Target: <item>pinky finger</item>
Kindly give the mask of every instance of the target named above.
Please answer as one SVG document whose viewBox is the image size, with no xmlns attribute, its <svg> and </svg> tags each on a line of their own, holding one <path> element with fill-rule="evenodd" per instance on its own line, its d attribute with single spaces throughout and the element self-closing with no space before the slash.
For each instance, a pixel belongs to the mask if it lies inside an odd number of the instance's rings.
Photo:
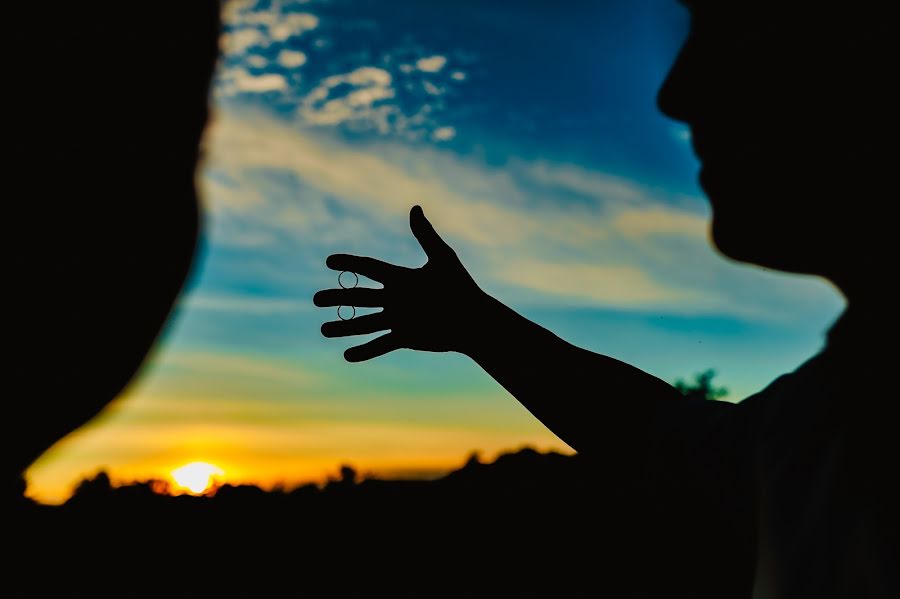
<svg viewBox="0 0 900 599">
<path fill-rule="evenodd" d="M 364 344 L 347 349 L 344 353 L 345 359 L 349 362 L 359 362 L 371 359 L 401 348 L 397 336 L 393 333 L 388 333 L 370 341 Z"/>
</svg>

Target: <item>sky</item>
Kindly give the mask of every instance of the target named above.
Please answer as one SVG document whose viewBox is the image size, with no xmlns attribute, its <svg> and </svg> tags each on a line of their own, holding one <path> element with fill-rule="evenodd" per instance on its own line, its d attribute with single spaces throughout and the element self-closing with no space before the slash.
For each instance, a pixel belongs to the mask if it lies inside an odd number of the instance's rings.
<svg viewBox="0 0 900 599">
<path fill-rule="evenodd" d="M 348 364 L 342 351 L 370 338 L 324 339 L 318 328 L 335 313 L 311 305 L 315 290 L 337 287 L 337 273 L 324 267 L 329 253 L 354 253 L 419 267 L 426 259 L 409 231 L 408 210 L 418 203 L 485 291 L 574 344 L 627 361 L 669 382 L 714 367 L 730 401 L 740 401 L 819 350 L 826 329 L 844 306 L 837 292 L 822 280 L 770 272 L 725 260 L 708 244 L 708 205 L 699 189 L 689 130 L 659 114 L 654 97 L 687 31 L 687 14 L 677 2 L 662 0 L 606 0 L 560 3 L 502 0 L 322 0 L 294 1 L 234 0 L 224 3 L 220 61 L 211 94 L 213 113 L 203 141 L 204 160 L 197 177 L 205 223 L 193 272 L 171 320 L 139 375 L 102 415 L 52 448 L 28 472 L 28 495 L 45 502 L 63 502 L 78 481 L 103 469 L 117 482 L 170 477 L 171 471 L 195 460 L 214 464 L 225 480 L 271 486 L 323 480 L 348 463 L 373 476 L 431 477 L 461 465 L 474 450 L 489 458 L 524 446 L 571 451 L 464 355 L 398 351 L 367 363 Z"/>
</svg>

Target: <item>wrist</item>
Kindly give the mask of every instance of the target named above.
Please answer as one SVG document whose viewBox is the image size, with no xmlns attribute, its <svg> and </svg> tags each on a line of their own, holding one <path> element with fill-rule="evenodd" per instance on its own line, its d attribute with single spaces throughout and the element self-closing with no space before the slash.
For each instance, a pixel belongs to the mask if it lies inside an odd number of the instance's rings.
<svg viewBox="0 0 900 599">
<path fill-rule="evenodd" d="M 502 338 L 506 313 L 510 310 L 501 302 L 478 287 L 476 292 L 467 304 L 458 332 L 459 336 L 456 351 L 477 361 L 479 356 L 490 349 L 497 340 Z"/>
</svg>

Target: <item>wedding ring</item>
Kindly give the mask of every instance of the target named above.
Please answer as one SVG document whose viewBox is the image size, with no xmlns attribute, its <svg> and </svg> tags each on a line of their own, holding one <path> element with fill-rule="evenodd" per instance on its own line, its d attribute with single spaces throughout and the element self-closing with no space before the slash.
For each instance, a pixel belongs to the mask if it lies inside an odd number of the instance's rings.
<svg viewBox="0 0 900 599">
<path fill-rule="evenodd" d="M 359 277 L 355 272 L 349 271 L 342 271 L 338 277 L 338 281 L 341 288 L 348 289 L 354 288 L 358 286 L 359 281 Z M 342 279 L 342 275 L 349 272 L 355 277 L 355 281 L 353 285 L 348 287 L 343 283 Z"/>
<path fill-rule="evenodd" d="M 341 288 L 346 289 L 351 289 L 357 287 L 359 282 L 359 278 L 356 272 L 349 271 L 342 271 L 338 276 L 338 281 Z M 338 317 L 342 320 L 349 320 L 354 318 L 356 314 L 355 306 L 349 306 L 352 310 L 352 315 L 348 318 L 344 318 L 341 312 L 341 308 L 345 307 L 342 305 L 337 307 L 337 313 Z M 342 278 L 343 274 L 348 273 L 348 272 L 354 276 L 355 280 L 353 285 L 348 287 L 343 282 Z"/>
</svg>

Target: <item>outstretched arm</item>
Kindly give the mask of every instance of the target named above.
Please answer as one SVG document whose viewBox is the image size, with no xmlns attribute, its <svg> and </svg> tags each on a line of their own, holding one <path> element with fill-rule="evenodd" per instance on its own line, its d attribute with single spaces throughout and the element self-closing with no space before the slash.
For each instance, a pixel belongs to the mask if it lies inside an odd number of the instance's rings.
<svg viewBox="0 0 900 599">
<path fill-rule="evenodd" d="M 402 347 L 426 351 L 455 351 L 468 355 L 550 429 L 578 452 L 595 453 L 605 449 L 626 450 L 643 446 L 661 410 L 682 398 L 676 389 L 661 380 L 623 362 L 576 347 L 520 315 L 480 289 L 460 261 L 453 249 L 440 238 L 417 205 L 410 213 L 410 227 L 429 258 L 423 267 L 414 269 L 393 265 L 372 258 L 338 254 L 328 257 L 327 264 L 330 268 L 355 272 L 384 284 L 382 289 L 334 289 L 317 292 L 313 301 L 319 306 L 383 307 L 382 311 L 348 320 L 324 323 L 322 333 L 331 338 L 390 330 L 387 334 L 344 352 L 348 362 L 368 360 Z"/>
<path fill-rule="evenodd" d="M 637 368 L 618 360 L 577 347 L 522 316 L 492 297 L 486 296 L 481 312 L 484 318 L 483 334 L 474 337 L 463 351 L 515 397 L 535 416 L 576 451 L 592 454 L 607 449 L 626 450 L 628 446 L 647 447 L 643 433 L 651 431 L 651 424 L 662 402 L 683 400 L 679 392 L 669 384 Z"/>
</svg>

